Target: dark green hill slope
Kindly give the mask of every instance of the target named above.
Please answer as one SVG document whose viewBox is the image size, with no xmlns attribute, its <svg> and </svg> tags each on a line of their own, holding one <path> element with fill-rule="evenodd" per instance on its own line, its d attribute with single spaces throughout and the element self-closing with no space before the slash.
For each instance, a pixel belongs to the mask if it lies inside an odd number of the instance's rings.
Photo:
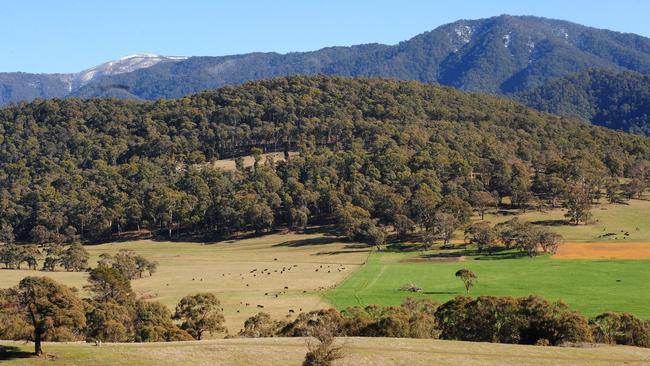
<svg viewBox="0 0 650 366">
<path fill-rule="evenodd" d="M 527 105 L 536 109 L 553 113 L 581 118 L 594 124 L 635 133 L 650 135 L 650 75 L 628 72 L 620 72 L 597 69 L 593 69 L 552 81 L 531 91 L 519 95 L 515 98 Z"/>
</svg>

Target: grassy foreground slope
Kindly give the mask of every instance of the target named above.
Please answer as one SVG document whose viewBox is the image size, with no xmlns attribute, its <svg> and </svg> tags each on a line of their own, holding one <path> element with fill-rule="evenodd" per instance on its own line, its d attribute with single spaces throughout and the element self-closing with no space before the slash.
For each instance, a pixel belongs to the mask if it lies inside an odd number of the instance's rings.
<svg viewBox="0 0 650 366">
<path fill-rule="evenodd" d="M 374 338 L 347 338 L 338 340 L 344 344 L 346 357 L 334 365 L 441 365 L 490 366 L 503 365 L 542 366 L 546 365 L 565 366 L 646 365 L 650 364 L 650 349 L 619 346 L 609 346 L 590 348 L 571 348 L 545 347 L 414 339 Z M 14 366 L 59 365 L 74 366 L 161 365 L 187 366 L 218 365 L 300 365 L 306 351 L 305 338 L 263 338 L 259 339 L 233 339 L 178 343 L 126 344 L 106 344 L 99 348 L 88 344 L 45 344 L 46 351 L 54 356 L 50 359 L 30 357 L 19 352 L 27 352 L 29 347 L 13 342 L 0 342 L 5 345 L 19 348 L 5 357 L 4 364 Z"/>
</svg>

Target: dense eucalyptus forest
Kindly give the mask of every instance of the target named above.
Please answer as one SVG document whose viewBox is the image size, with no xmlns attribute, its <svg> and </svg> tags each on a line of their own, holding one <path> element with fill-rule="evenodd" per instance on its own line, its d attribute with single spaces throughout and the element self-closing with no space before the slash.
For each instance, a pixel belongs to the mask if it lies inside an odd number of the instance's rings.
<svg viewBox="0 0 650 366">
<path fill-rule="evenodd" d="M 0 242 L 55 243 L 110 239 L 113 235 L 132 230 L 150 230 L 161 235 L 202 234 L 219 235 L 242 231 L 264 231 L 280 227 L 299 228 L 338 219 L 344 235 L 380 242 L 388 228 L 404 234 L 418 227 L 426 229 L 445 221 L 466 222 L 472 210 L 503 203 L 523 208 L 539 204 L 588 204 L 607 188 L 615 200 L 619 193 L 633 194 L 646 184 L 650 170 L 650 140 L 531 110 L 514 102 L 489 95 L 468 93 L 422 83 L 370 78 L 312 76 L 279 78 L 191 95 L 180 99 L 143 102 L 103 99 L 37 100 L 0 109 Z M 255 166 L 230 171 L 213 168 L 206 162 L 248 155 L 256 156 Z M 260 154 L 274 151 L 299 152 L 283 162 L 261 161 Z M 627 183 L 620 185 L 616 177 L 628 177 Z"/>
</svg>

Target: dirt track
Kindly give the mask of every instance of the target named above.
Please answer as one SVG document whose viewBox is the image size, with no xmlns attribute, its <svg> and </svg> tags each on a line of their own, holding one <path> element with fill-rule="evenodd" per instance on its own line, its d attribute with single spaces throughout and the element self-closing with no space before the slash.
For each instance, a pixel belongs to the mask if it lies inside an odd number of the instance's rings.
<svg viewBox="0 0 650 366">
<path fill-rule="evenodd" d="M 556 259 L 631 259 L 646 260 L 650 259 L 650 242 L 639 242 L 635 243 L 567 243 L 560 245 L 556 254 L 551 258 Z"/>
</svg>

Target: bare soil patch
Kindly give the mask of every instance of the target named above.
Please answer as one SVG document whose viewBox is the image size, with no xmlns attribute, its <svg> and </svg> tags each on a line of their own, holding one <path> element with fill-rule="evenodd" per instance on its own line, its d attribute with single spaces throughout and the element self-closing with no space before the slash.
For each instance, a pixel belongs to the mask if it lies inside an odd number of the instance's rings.
<svg viewBox="0 0 650 366">
<path fill-rule="evenodd" d="M 551 258 L 556 259 L 627 259 L 646 260 L 650 259 L 650 242 L 631 242 L 627 243 L 567 243 L 560 245 L 556 254 Z"/>
</svg>

